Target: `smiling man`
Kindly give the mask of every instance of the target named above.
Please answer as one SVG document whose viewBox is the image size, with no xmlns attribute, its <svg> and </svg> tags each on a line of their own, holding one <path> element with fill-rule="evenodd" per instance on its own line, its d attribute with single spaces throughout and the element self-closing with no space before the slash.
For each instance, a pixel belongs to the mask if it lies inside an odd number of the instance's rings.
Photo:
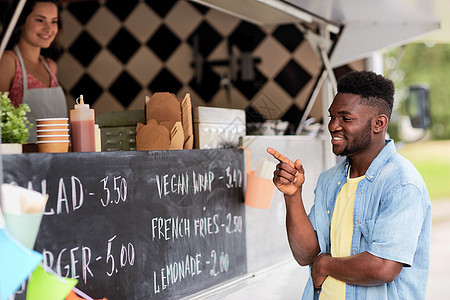
<svg viewBox="0 0 450 300">
<path fill-rule="evenodd" d="M 315 201 L 308 216 L 305 211 L 302 199 L 302 190 L 305 174 L 300 160 L 292 162 L 270 147 L 267 151 L 280 161 L 275 171 L 273 180 L 276 186 L 284 195 L 287 210 L 286 221 L 289 242 L 294 258 L 303 266 L 309 265 L 311 275 L 304 290 L 303 299 L 425 299 L 429 271 L 430 251 L 431 205 L 426 187 L 419 173 L 411 163 L 397 153 L 393 141 L 385 139 L 393 105 L 394 87 L 393 82 L 374 72 L 351 72 L 338 81 L 338 91 L 329 109 L 330 120 L 328 125 L 334 154 L 347 158 L 319 176 L 315 192 Z"/>
</svg>

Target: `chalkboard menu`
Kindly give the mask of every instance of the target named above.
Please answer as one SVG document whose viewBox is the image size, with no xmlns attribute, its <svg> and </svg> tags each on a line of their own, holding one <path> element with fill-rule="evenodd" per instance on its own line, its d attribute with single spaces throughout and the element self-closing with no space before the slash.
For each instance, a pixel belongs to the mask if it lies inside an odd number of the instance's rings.
<svg viewBox="0 0 450 300">
<path fill-rule="evenodd" d="M 36 153 L 3 156 L 4 183 L 13 183 L 49 194 L 49 198 L 34 249 L 43 254 L 45 264 L 62 276 L 79 279 L 78 288 L 93 298 L 124 299 L 175 299 L 189 295 L 246 273 L 245 218 L 243 199 L 243 155 L 240 149 L 216 149 L 210 150 L 156 151 L 46 154 Z"/>
</svg>

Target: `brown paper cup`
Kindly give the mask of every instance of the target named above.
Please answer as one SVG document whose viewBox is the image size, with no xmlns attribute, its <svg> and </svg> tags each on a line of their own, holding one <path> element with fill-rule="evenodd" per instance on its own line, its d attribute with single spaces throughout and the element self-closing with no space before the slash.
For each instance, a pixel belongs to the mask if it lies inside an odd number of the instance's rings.
<svg viewBox="0 0 450 300">
<path fill-rule="evenodd" d="M 67 140 L 64 140 L 60 141 L 37 141 L 39 152 L 44 153 L 57 153 L 68 152 L 69 145 L 69 141 Z"/>
<path fill-rule="evenodd" d="M 36 124 L 39 125 L 56 124 L 68 124 L 68 118 L 42 118 L 40 119 L 36 119 Z"/>
<path fill-rule="evenodd" d="M 63 134 L 65 135 L 38 135 L 37 138 L 38 141 L 68 141 L 69 139 L 69 135 L 67 134 Z"/>
<path fill-rule="evenodd" d="M 273 196 L 274 195 L 275 187 L 271 179 L 261 178 L 255 176 L 255 171 L 247 172 L 247 177 L 245 197 L 245 204 L 252 207 L 256 208 L 265 209 L 269 209 L 271 205 Z"/>
<path fill-rule="evenodd" d="M 69 127 L 69 125 L 67 124 L 37 124 L 36 126 L 36 130 L 53 130 L 68 129 Z"/>
<path fill-rule="evenodd" d="M 69 133 L 69 129 L 47 129 L 43 130 L 39 129 L 37 130 L 36 131 L 38 136 L 51 135 L 68 135 Z"/>
</svg>

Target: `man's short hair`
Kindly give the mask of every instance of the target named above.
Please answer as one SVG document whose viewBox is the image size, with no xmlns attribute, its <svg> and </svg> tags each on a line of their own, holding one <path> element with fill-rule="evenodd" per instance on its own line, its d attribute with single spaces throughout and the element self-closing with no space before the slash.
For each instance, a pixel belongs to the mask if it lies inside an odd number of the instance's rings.
<svg viewBox="0 0 450 300">
<path fill-rule="evenodd" d="M 379 108 L 381 113 L 385 113 L 390 120 L 393 107 L 395 90 L 393 82 L 389 79 L 370 71 L 353 71 L 343 76 L 339 81 L 337 85 L 337 89 L 338 93 L 346 93 L 360 95 L 362 99 L 361 103 L 367 105 Z"/>
</svg>

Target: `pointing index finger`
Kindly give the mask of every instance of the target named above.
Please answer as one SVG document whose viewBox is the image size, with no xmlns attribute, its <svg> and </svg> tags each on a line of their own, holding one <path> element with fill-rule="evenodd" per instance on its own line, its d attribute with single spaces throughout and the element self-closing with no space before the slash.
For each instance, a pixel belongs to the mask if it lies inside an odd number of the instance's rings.
<svg viewBox="0 0 450 300">
<path fill-rule="evenodd" d="M 267 152 L 273 156 L 276 159 L 281 162 L 284 162 L 288 164 L 292 167 L 295 168 L 294 165 L 294 163 L 288 158 L 284 156 L 277 151 L 270 147 L 268 147 L 267 150 Z"/>
</svg>

